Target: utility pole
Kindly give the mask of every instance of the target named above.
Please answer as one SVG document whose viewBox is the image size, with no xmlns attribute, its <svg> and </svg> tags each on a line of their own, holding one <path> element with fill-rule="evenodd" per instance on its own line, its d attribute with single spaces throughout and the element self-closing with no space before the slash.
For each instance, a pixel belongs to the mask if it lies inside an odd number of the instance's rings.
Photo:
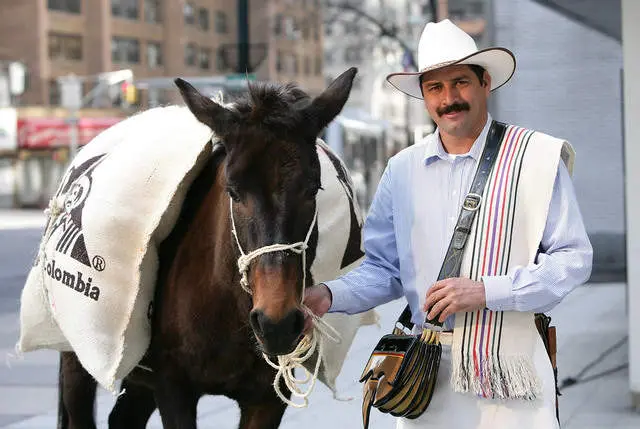
<svg viewBox="0 0 640 429">
<path fill-rule="evenodd" d="M 253 71 L 250 70 L 249 57 L 249 0 L 237 0 L 238 30 L 238 62 L 236 72 L 239 73 L 248 73 Z"/>
<path fill-rule="evenodd" d="M 79 148 L 79 134 L 78 130 L 79 116 L 79 111 L 107 87 L 124 82 L 132 82 L 133 78 L 132 70 L 127 69 L 110 72 L 105 72 L 98 75 L 98 84 L 87 94 L 83 98 L 82 93 L 82 84 L 88 78 L 77 76 L 72 74 L 58 78 L 62 100 L 61 105 L 69 110 L 69 115 L 66 121 L 70 128 L 70 161 L 77 155 Z"/>
</svg>

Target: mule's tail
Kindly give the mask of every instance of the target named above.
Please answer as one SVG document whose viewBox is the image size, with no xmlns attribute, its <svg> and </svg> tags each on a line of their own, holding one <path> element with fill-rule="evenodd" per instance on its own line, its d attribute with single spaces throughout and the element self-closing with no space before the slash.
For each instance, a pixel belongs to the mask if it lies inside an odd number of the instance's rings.
<svg viewBox="0 0 640 429">
<path fill-rule="evenodd" d="M 58 406 L 57 425 L 57 429 L 69 429 L 69 417 L 64 404 L 63 395 L 63 388 L 64 384 L 63 379 L 64 374 L 63 371 L 63 355 L 64 354 L 60 353 L 59 365 L 58 384 Z"/>
</svg>

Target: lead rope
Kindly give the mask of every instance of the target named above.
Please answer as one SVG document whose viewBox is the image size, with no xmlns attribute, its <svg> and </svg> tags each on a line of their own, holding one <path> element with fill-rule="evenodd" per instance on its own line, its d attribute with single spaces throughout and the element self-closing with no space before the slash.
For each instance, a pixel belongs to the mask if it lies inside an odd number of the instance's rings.
<svg viewBox="0 0 640 429">
<path fill-rule="evenodd" d="M 47 207 L 44 211 L 45 216 L 48 218 L 46 230 L 44 232 L 43 237 L 39 246 L 37 258 L 39 264 L 41 264 L 42 284 L 43 288 L 42 293 L 46 300 L 47 300 L 48 306 L 51 312 L 55 311 L 51 304 L 48 292 L 45 286 L 45 277 L 47 257 L 46 250 L 47 245 L 54 228 L 54 226 L 59 217 L 64 211 L 64 204 L 66 196 L 67 195 L 63 194 L 51 198 Z M 52 313 L 50 317 L 54 317 Z"/>
<path fill-rule="evenodd" d="M 240 284 L 247 293 L 252 294 L 248 280 L 248 270 L 252 260 L 264 254 L 279 251 L 291 251 L 302 256 L 302 263 L 303 277 L 300 307 L 312 317 L 313 329 L 310 334 L 306 334 L 290 354 L 277 356 L 277 363 L 272 362 L 269 356 L 263 353 L 263 357 L 270 366 L 277 370 L 273 385 L 275 392 L 281 400 L 290 406 L 297 408 L 305 408 L 308 404 L 308 397 L 312 391 L 318 376 L 325 338 L 337 343 L 341 341 L 340 335 L 334 328 L 317 316 L 306 306 L 301 302 L 304 298 L 304 291 L 306 284 L 306 250 L 314 227 L 317 221 L 317 204 L 314 216 L 304 241 L 291 244 L 274 244 L 262 247 L 245 254 L 239 241 L 233 214 L 233 202 L 230 197 L 230 214 L 232 225 L 232 232 L 241 255 L 238 259 L 238 268 L 241 275 Z M 301 399 L 302 403 L 292 401 L 283 394 L 279 386 L 282 379 L 294 397 Z M 317 350 L 317 360 L 312 374 L 302 364 L 312 357 Z M 306 373 L 305 377 L 300 379 L 295 377 L 295 368 L 301 368 Z M 306 392 L 300 385 L 311 382 Z"/>
</svg>

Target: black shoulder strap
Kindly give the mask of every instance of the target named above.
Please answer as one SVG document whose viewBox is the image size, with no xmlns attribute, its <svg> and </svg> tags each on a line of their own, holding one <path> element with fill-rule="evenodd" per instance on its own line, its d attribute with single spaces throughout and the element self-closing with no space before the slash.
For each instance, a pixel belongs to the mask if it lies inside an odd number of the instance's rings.
<svg viewBox="0 0 640 429">
<path fill-rule="evenodd" d="M 471 230 L 476 213 L 482 203 L 484 189 L 498 153 L 506 130 L 506 125 L 497 121 L 493 121 L 488 132 L 486 144 L 481 157 L 469 192 L 465 198 L 445 257 L 437 280 L 459 276 L 465 245 Z M 407 328 L 412 330 L 411 311 L 408 304 L 397 321 Z M 425 320 L 431 324 L 441 326 L 436 316 L 436 320 Z"/>
</svg>

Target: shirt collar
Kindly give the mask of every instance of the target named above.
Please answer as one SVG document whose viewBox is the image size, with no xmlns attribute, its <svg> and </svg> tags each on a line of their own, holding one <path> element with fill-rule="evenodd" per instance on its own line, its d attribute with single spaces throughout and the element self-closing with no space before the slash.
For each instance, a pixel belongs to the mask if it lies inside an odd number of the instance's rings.
<svg viewBox="0 0 640 429">
<path fill-rule="evenodd" d="M 446 152 L 440 138 L 439 129 L 437 128 L 428 138 L 425 149 L 424 158 L 423 160 L 426 166 L 439 159 L 444 160 L 451 160 L 452 156 Z M 473 144 L 469 152 L 456 156 L 466 157 L 470 156 L 476 161 L 480 158 L 492 120 L 491 114 L 487 114 L 487 120 L 480 134 Z"/>
</svg>

